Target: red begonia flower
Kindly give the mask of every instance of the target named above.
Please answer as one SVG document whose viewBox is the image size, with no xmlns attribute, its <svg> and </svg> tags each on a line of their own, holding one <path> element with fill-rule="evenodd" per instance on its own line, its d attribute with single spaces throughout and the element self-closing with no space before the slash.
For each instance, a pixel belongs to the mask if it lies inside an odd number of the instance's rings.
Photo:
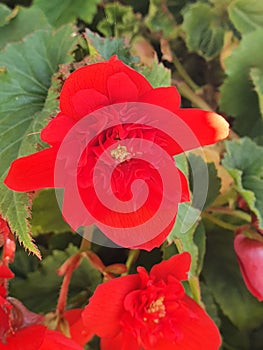
<svg viewBox="0 0 263 350">
<path fill-rule="evenodd" d="M 148 274 L 144 268 L 138 267 L 138 274 L 117 278 L 98 286 L 89 303 L 83 311 L 83 321 L 87 327 L 101 337 L 101 350 L 191 350 L 218 350 L 221 343 L 220 334 L 214 323 L 206 313 L 196 302 L 186 295 L 183 287 L 180 281 L 187 279 L 191 259 L 188 252 L 175 256 L 154 266 Z"/>
<path fill-rule="evenodd" d="M 246 237 L 243 233 L 238 233 L 235 237 L 234 242 L 234 246 L 235 252 L 237 256 L 240 268 L 244 281 L 248 289 L 259 301 L 263 301 L 263 280 L 262 276 L 263 266 L 263 237 L 260 242 L 259 240 Z"/>
<path fill-rule="evenodd" d="M 3 299 L 2 297 L 2 304 L 0 298 L 0 350 L 69 350 L 83 350 L 79 343 L 73 339 L 68 338 L 61 333 L 57 331 L 50 330 L 42 324 L 44 320 L 44 316 L 35 314 L 26 309 L 19 301 L 13 298 Z M 69 315 L 69 326 L 74 323 L 75 323 L 76 319 L 71 320 L 71 315 Z M 82 331 L 82 341 L 84 336 Z M 81 337 L 77 337 L 78 341 Z M 75 330 L 73 332 L 75 335 Z"/>
<path fill-rule="evenodd" d="M 4 183 L 11 189 L 18 191 L 30 191 L 49 187 L 53 188 L 57 185 L 54 173 L 58 159 L 63 163 L 62 171 L 63 177 L 61 185 L 64 189 L 63 215 L 67 222 L 70 216 L 74 216 L 74 222 L 69 222 L 74 229 L 80 226 L 95 224 L 114 242 L 122 246 L 133 247 L 149 250 L 160 245 L 168 235 L 175 221 L 178 203 L 190 200 L 187 181 L 183 174 L 177 169 L 177 180 L 171 177 L 174 187 L 178 187 L 178 197 L 170 200 L 177 205 L 171 209 L 172 213 L 165 227 L 157 234 L 136 241 L 126 242 L 122 235 L 115 235 L 104 231 L 100 223 L 116 228 L 133 228 L 140 225 L 153 217 L 160 205 L 163 193 L 163 180 L 156 168 L 142 159 L 134 157 L 132 153 L 124 147 L 120 146 L 120 142 L 132 139 L 140 139 L 149 144 L 149 149 L 145 148 L 143 153 L 155 152 L 157 161 L 163 162 L 163 155 L 151 150 L 151 145 L 156 144 L 165 151 L 171 162 L 172 156 L 195 147 L 211 144 L 223 139 L 228 135 L 229 124 L 220 116 L 215 113 L 194 109 L 180 109 L 180 95 L 175 87 L 169 87 L 153 88 L 143 76 L 120 61 L 116 57 L 112 57 L 109 61 L 82 67 L 71 74 L 64 84 L 60 96 L 60 112 L 42 131 L 41 136 L 42 140 L 48 143 L 51 147 L 29 156 L 18 159 L 13 162 Z M 109 113 L 109 119 L 117 120 L 119 124 L 98 133 L 83 151 L 76 167 L 72 170 L 72 162 L 75 158 L 76 145 L 82 144 L 83 139 L 73 140 L 67 144 L 67 153 L 61 161 L 60 156 L 61 146 L 75 127 L 88 116 L 90 123 L 88 128 L 80 131 L 78 136 L 84 138 L 94 130 L 101 130 L 103 119 L 98 112 L 110 106 L 118 106 L 124 104 L 135 103 L 158 108 L 156 123 L 166 124 L 162 111 L 168 111 L 176 116 L 193 134 L 197 142 L 184 142 L 184 147 L 157 127 L 151 127 L 139 122 L 140 113 L 136 114 L 136 123 L 122 123 L 122 109 L 116 115 Z M 111 187 L 114 195 L 120 201 L 124 202 L 129 201 L 133 198 L 132 186 L 136 179 L 142 180 L 147 184 L 149 196 L 138 210 L 133 210 L 128 213 L 119 211 L 100 202 L 94 187 L 96 181 L 99 188 L 105 186 L 105 192 Z M 94 173 L 95 164 L 106 148 L 115 145 L 114 153 L 108 154 L 112 162 L 118 162 L 110 180 L 110 186 L 105 185 L 104 181 L 108 174 L 102 171 L 96 179 Z M 78 189 L 72 187 L 72 175 L 77 167 Z M 92 217 L 87 218 L 86 210 L 79 209 L 78 201 L 79 196 Z M 163 220 L 166 210 L 159 215 L 159 221 Z M 147 235 L 146 230 L 142 231 L 139 235 Z M 132 114 L 132 107 L 128 112 Z M 176 169 L 174 162 L 172 166 Z"/>
</svg>

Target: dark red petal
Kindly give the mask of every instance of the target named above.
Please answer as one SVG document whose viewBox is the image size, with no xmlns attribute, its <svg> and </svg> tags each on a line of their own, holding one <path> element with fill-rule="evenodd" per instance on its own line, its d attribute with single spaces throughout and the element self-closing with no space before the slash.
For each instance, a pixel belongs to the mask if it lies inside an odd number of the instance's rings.
<svg viewBox="0 0 263 350">
<path fill-rule="evenodd" d="M 263 281 L 262 277 L 263 265 L 263 243 L 254 239 L 251 239 L 242 234 L 238 234 L 235 238 L 234 243 L 234 247 L 242 274 L 245 283 L 248 289 L 259 301 L 263 301 Z"/>
<path fill-rule="evenodd" d="M 176 113 L 180 107 L 181 99 L 181 97 L 176 87 L 161 87 L 152 90 L 140 97 L 140 102 L 148 103 L 162 107 L 171 111 L 174 113 Z"/>
<path fill-rule="evenodd" d="M 108 89 L 108 93 L 110 100 L 111 103 L 137 101 L 138 99 L 138 90 L 136 85 L 129 77 L 126 73 L 122 72 L 110 76 L 107 82 Z"/>
<path fill-rule="evenodd" d="M 140 74 L 126 65 L 115 57 L 112 57 L 109 61 L 100 63 L 92 64 L 81 68 L 72 73 L 64 83 L 60 97 L 60 106 L 62 113 L 74 118 L 79 119 L 80 115 L 75 109 L 73 102 L 73 96 L 81 90 L 90 89 L 94 89 L 99 93 L 108 97 L 108 81 L 110 77 L 117 73 L 125 73 L 135 85 L 140 96 L 153 89 L 146 79 Z M 123 82 L 122 88 L 126 88 Z"/>
<path fill-rule="evenodd" d="M 150 276 L 151 278 L 155 278 L 157 280 L 167 280 L 168 276 L 173 276 L 179 280 L 187 280 L 188 278 L 188 273 L 190 269 L 191 260 L 191 256 L 189 253 L 185 252 L 184 253 L 176 255 L 167 260 L 163 261 L 160 263 L 153 266 L 150 272 Z"/>
<path fill-rule="evenodd" d="M 224 139 L 228 136 L 229 132 L 229 125 L 227 121 L 221 116 L 213 112 L 205 111 L 197 109 L 179 109 L 176 113 L 189 127 L 193 132 L 197 138 L 201 146 L 213 144 L 219 141 Z M 189 146 L 185 145 L 184 147 L 184 151 L 194 148 L 198 147 L 193 140 L 189 140 Z"/>
<path fill-rule="evenodd" d="M 41 325 L 35 325 L 21 329 L 14 334 L 11 334 L 7 339 L 7 344 L 5 345 L 1 343 L 0 344 L 0 350 L 5 350 L 3 349 L 10 350 L 38 350 L 42 349 L 41 345 L 43 342 L 44 338 L 46 334 L 46 327 Z"/>
<path fill-rule="evenodd" d="M 58 144 L 56 143 L 61 143 L 65 136 L 73 126 L 74 126 L 75 122 L 73 119 L 59 113 L 56 117 L 52 119 L 42 131 L 41 134 L 41 139 L 45 142 L 49 143 L 51 145 Z"/>
<path fill-rule="evenodd" d="M 61 333 L 56 331 L 47 330 L 45 336 L 44 341 L 39 349 L 40 350 L 83 350 L 83 347 L 82 347 L 71 339 L 68 338 Z"/>
<path fill-rule="evenodd" d="M 7 176 L 4 181 L 7 187 L 13 190 L 23 192 L 27 191 L 31 191 L 44 188 L 54 187 L 54 169 L 56 158 L 57 151 L 53 148 L 49 148 L 31 155 L 17 159 L 12 163 L 9 171 Z"/>
<path fill-rule="evenodd" d="M 85 308 L 82 315 L 84 325 L 91 331 L 92 331 L 101 337 L 113 337 L 120 331 L 120 321 L 124 310 L 123 307 L 123 302 L 126 295 L 133 290 L 139 288 L 140 284 L 140 280 L 138 275 L 131 275 L 115 279 L 98 286 L 94 294 L 91 298 L 89 304 Z"/>
<path fill-rule="evenodd" d="M 141 349 L 135 339 L 135 338 L 128 334 L 119 333 L 116 337 L 112 338 L 102 338 L 101 341 L 101 350 L 141 350 Z"/>
<path fill-rule="evenodd" d="M 92 338 L 94 334 L 92 333 L 84 326 L 82 318 L 82 314 L 83 310 L 81 309 L 71 309 L 73 310 L 66 311 L 64 315 L 69 324 L 71 337 L 75 342 L 82 346 L 83 346 Z"/>
</svg>

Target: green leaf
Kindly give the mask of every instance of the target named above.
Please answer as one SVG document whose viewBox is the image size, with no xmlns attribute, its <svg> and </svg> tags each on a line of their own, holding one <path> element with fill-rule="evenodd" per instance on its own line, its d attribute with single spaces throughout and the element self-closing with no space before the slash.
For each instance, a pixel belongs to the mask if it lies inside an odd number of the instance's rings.
<svg viewBox="0 0 263 350">
<path fill-rule="evenodd" d="M 174 38 L 177 36 L 178 32 L 178 28 L 172 14 L 170 12 L 167 6 L 166 0 L 150 0 L 149 9 L 149 11 L 147 16 L 145 20 L 146 25 L 150 28 L 151 31 L 161 31 L 165 37 L 170 38 Z"/>
<path fill-rule="evenodd" d="M 44 14 L 40 9 L 36 8 L 27 8 L 19 7 L 16 16 L 4 26 L 0 28 L 0 48 L 3 48 L 6 44 L 19 41 L 27 35 L 37 30 L 42 29 L 52 29 L 46 18 Z"/>
<path fill-rule="evenodd" d="M 30 202 L 26 193 L 20 193 L 9 190 L 3 183 L 5 177 L 10 164 L 15 159 L 33 152 L 33 145 L 35 137 L 32 133 L 40 130 L 38 127 L 46 120 L 51 111 L 45 109 L 42 115 L 37 114 L 44 106 L 51 80 L 52 75 L 57 71 L 58 65 L 63 63 L 68 62 L 72 59 L 68 53 L 73 50 L 75 40 L 72 36 L 72 28 L 67 26 L 54 33 L 50 31 L 39 31 L 29 36 L 21 43 L 9 44 L 4 51 L 0 52 L 0 59 L 1 63 L 5 68 L 5 72 L 0 73 L 0 131 L 1 145 L 0 156 L 1 160 L 0 179 L 0 210 L 4 218 L 8 220 L 12 231 L 17 234 L 19 241 L 23 243 L 24 247 L 34 253 L 39 255 L 38 250 L 32 242 L 30 235 L 30 230 L 28 222 Z"/>
<path fill-rule="evenodd" d="M 263 51 L 259 49 L 259 43 L 262 42 L 263 36 L 263 29 L 261 28 L 244 35 L 242 39 L 239 47 L 233 50 L 231 56 L 226 59 L 225 64 L 227 77 L 221 87 L 220 109 L 230 116 L 235 117 L 234 129 L 242 136 L 246 135 L 257 139 L 262 142 L 263 128 L 263 121 L 260 113 L 258 97 L 250 78 L 250 74 L 251 68 L 256 68 L 261 71 L 263 71 Z"/>
<path fill-rule="evenodd" d="M 250 208 L 256 215 L 259 221 L 260 228 L 263 228 L 263 147 L 258 146 L 248 138 L 244 138 L 237 141 L 226 142 L 226 146 L 227 152 L 222 162 L 224 166 L 232 177 L 234 179 L 237 190 L 246 201 Z"/>
<path fill-rule="evenodd" d="M 240 329 L 250 329 L 258 327 L 263 322 L 263 304 L 257 301 L 248 291 L 243 281 L 235 254 L 233 248 L 233 235 L 223 229 L 214 229 L 207 237 L 207 248 L 203 272 L 204 279 L 215 300 L 219 305 L 226 316 L 230 319 L 232 323 Z"/>
<path fill-rule="evenodd" d="M 228 8 L 229 15 L 230 19 L 233 23 L 237 30 L 244 34 L 254 30 L 259 27 L 263 27 L 263 2 L 256 0 L 237 0 L 232 2 Z"/>
<path fill-rule="evenodd" d="M 129 49 L 126 45 L 123 38 L 104 38 L 93 32 L 87 28 L 86 30 L 86 34 L 88 41 L 89 44 L 95 48 L 98 53 L 99 54 L 104 58 L 107 60 L 113 55 L 117 55 L 120 60 L 129 65 L 138 61 L 135 57 L 131 56 Z"/>
<path fill-rule="evenodd" d="M 56 195 L 54 190 L 48 189 L 49 190 L 44 190 L 40 192 L 36 198 L 34 198 L 32 209 L 32 220 L 31 218 L 32 232 L 33 234 L 46 233 L 52 232 L 55 233 L 60 233 L 65 232 L 71 230 L 68 224 L 63 220 L 60 208 L 57 201 Z"/>
<path fill-rule="evenodd" d="M 62 281 L 62 278 L 56 274 L 56 270 L 65 262 L 67 258 L 78 252 L 78 248 L 71 245 L 64 251 L 53 250 L 52 255 L 50 255 L 42 261 L 40 266 L 36 271 L 28 273 L 26 279 L 16 278 L 10 282 L 10 294 L 20 300 L 32 311 L 45 313 L 50 311 L 55 308 Z M 73 301 L 78 294 L 84 293 L 87 300 L 96 287 L 101 281 L 101 274 L 90 265 L 86 259 L 84 259 L 78 269 L 73 273 L 70 285 L 69 294 L 69 304 Z"/>
<path fill-rule="evenodd" d="M 116 2 L 111 4 L 107 4 L 104 9 L 105 13 L 105 19 L 104 19 L 98 23 L 97 27 L 100 32 L 106 36 L 110 37 L 112 36 L 117 37 L 121 37 L 125 35 L 133 36 L 138 31 L 139 27 L 139 20 L 138 16 L 136 17 L 131 6 L 124 6 Z"/>
<path fill-rule="evenodd" d="M 0 27 L 1 27 L 8 23 L 9 21 L 9 17 L 12 12 L 10 8 L 4 4 L 0 4 Z"/>
<path fill-rule="evenodd" d="M 261 70 L 257 68 L 252 68 L 250 71 L 250 76 L 254 85 L 255 91 L 256 91 L 258 96 L 259 104 L 261 115 L 263 118 L 263 70 Z"/>
<path fill-rule="evenodd" d="M 165 68 L 163 64 L 156 61 L 153 64 L 152 68 L 146 67 L 146 66 L 140 69 L 140 73 L 145 76 L 145 77 L 155 89 L 157 87 L 167 86 L 171 86 L 171 70 Z"/>
<path fill-rule="evenodd" d="M 214 163 L 205 163 L 205 161 L 201 157 L 194 154 L 190 153 L 188 157 L 190 162 L 191 168 L 192 166 L 195 170 L 195 176 L 201 178 L 204 167 L 207 168 L 208 174 L 208 185 L 205 203 L 203 208 L 205 208 L 212 204 L 219 194 L 220 194 L 221 182 L 220 178 L 217 175 L 217 171 Z M 190 188 L 194 185 L 191 173 L 190 180 Z M 203 192 L 199 192 L 201 193 L 199 195 L 197 191 L 196 196 L 203 196 L 204 194 Z M 200 191 L 204 191 L 201 187 L 200 190 Z M 197 190 L 198 192 L 198 187 Z"/>
<path fill-rule="evenodd" d="M 89 24 L 91 22 L 97 10 L 97 5 L 101 0 L 87 0 L 89 1 L 77 0 L 74 1 L 70 0 L 54 0 L 50 1 L 42 0 L 34 0 L 33 3 L 34 7 L 39 7 L 45 14 L 51 24 L 55 27 L 59 27 L 64 24 L 71 22 L 75 22 L 78 17 Z"/>
<path fill-rule="evenodd" d="M 174 226 L 171 232 L 168 237 L 168 242 L 170 243 L 174 241 L 178 243 L 181 248 L 180 250 L 189 252 L 192 258 L 192 262 L 190 272 L 192 276 L 197 274 L 201 269 L 203 256 L 204 252 L 203 241 L 204 237 L 200 237 L 206 234 L 205 233 L 202 223 L 199 223 L 200 211 L 194 208 L 188 203 L 180 203 L 179 206 L 176 221 Z M 197 243 L 202 245 L 200 257 L 199 255 Z M 196 230 L 201 230 L 197 233 L 199 237 L 196 240 L 196 244 L 194 238 Z"/>
<path fill-rule="evenodd" d="M 207 59 L 210 59 L 218 55 L 223 46 L 224 40 L 224 30 L 220 24 L 219 26 L 219 19 L 216 13 L 210 5 L 203 3 L 199 2 L 188 6 L 184 13 L 184 21 L 182 26 L 185 32 L 186 36 L 186 42 L 187 46 L 190 51 L 195 51 Z"/>
</svg>

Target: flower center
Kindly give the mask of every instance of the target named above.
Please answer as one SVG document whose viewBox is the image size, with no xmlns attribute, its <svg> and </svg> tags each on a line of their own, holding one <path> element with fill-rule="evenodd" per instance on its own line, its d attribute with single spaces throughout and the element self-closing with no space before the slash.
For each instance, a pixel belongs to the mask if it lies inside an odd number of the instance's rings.
<svg viewBox="0 0 263 350">
<path fill-rule="evenodd" d="M 120 162 L 121 163 L 127 160 L 131 155 L 132 154 L 128 152 L 126 146 L 124 146 L 118 145 L 117 148 L 113 149 L 110 153 L 112 158 L 113 158 Z"/>
<path fill-rule="evenodd" d="M 159 297 L 159 298 L 152 302 L 146 310 L 146 311 L 148 315 L 143 318 L 144 321 L 149 321 L 147 320 L 152 319 L 155 324 L 159 323 L 159 320 L 160 318 L 164 318 L 166 314 L 166 309 L 164 303 L 164 297 Z M 151 316 L 152 314 L 153 318 Z"/>
</svg>

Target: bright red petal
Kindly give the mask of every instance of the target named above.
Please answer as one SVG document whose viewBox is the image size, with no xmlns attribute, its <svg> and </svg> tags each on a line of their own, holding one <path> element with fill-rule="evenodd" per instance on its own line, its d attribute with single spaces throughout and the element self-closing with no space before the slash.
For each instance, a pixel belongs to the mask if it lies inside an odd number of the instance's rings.
<svg viewBox="0 0 263 350">
<path fill-rule="evenodd" d="M 189 253 L 185 252 L 186 253 L 179 254 L 174 256 L 167 260 L 165 260 L 158 264 L 154 265 L 150 272 L 150 277 L 159 280 L 164 279 L 162 280 L 167 280 L 168 276 L 173 276 L 179 280 L 187 280 L 188 278 L 188 273 L 190 269 L 191 260 L 191 256 Z"/>
<path fill-rule="evenodd" d="M 28 327 L 22 329 L 18 331 L 13 335 L 10 335 L 7 339 L 7 344 L 4 344 L 0 343 L 0 350 L 38 350 L 42 349 L 41 345 L 43 342 L 46 332 L 46 327 L 41 325 L 36 325 Z"/>
<path fill-rule="evenodd" d="M 197 109 L 179 109 L 176 113 L 189 127 L 193 132 L 197 138 L 201 146 L 212 144 L 224 139 L 228 136 L 229 130 L 229 124 L 224 118 L 217 114 L 213 112 L 205 111 Z M 187 141 L 186 143 L 186 147 L 184 147 L 184 151 L 198 147 L 198 145 L 194 145 L 193 140 L 189 140 L 189 148 L 187 148 Z"/>
<path fill-rule="evenodd" d="M 73 310 L 66 311 L 64 315 L 64 316 L 68 322 L 70 327 L 70 331 L 71 337 L 75 342 L 82 346 L 83 346 L 92 338 L 94 334 L 88 331 L 86 327 L 84 326 L 82 318 L 82 314 L 83 310 L 81 309 L 71 309 Z"/>
<path fill-rule="evenodd" d="M 84 325 L 89 329 L 101 337 L 114 337 L 120 329 L 120 322 L 123 312 L 123 302 L 126 295 L 133 290 L 139 288 L 140 284 L 140 280 L 138 275 L 131 275 L 114 279 L 98 286 L 94 294 L 91 298 L 89 304 L 85 308 L 82 315 Z"/>
<path fill-rule="evenodd" d="M 110 77 L 109 78 L 107 83 L 108 89 L 108 94 L 110 98 L 110 103 L 115 103 L 125 101 L 137 101 L 138 99 L 138 90 L 136 85 L 129 77 L 126 73 L 122 72 L 114 74 Z"/>
<path fill-rule="evenodd" d="M 14 276 L 13 272 L 8 268 L 8 266 L 2 264 L 2 266 L 0 263 L 0 278 L 9 279 L 13 278 Z"/>
<path fill-rule="evenodd" d="M 119 333 L 116 337 L 112 338 L 102 338 L 101 341 L 101 350 L 141 350 L 136 341 L 131 335 L 127 334 Z"/>
<path fill-rule="evenodd" d="M 40 350 L 83 350 L 83 347 L 82 347 L 72 340 L 68 338 L 59 332 L 55 331 L 47 330 L 45 336 L 44 341 L 39 349 Z M 25 350 L 25 348 L 22 349 Z"/>
<path fill-rule="evenodd" d="M 59 113 L 56 117 L 52 119 L 42 131 L 41 134 L 41 139 L 45 142 L 49 143 L 50 145 L 54 145 L 62 142 L 65 136 L 74 125 L 75 121 L 70 118 Z"/>
<path fill-rule="evenodd" d="M 10 169 L 6 178 L 4 182 L 6 186 L 13 190 L 23 192 L 27 191 L 31 191 L 44 188 L 54 187 L 54 170 L 56 158 L 57 151 L 53 148 L 49 148 L 31 155 L 17 159 L 11 165 Z"/>
<path fill-rule="evenodd" d="M 73 98 L 80 90 L 93 89 L 104 96 L 109 97 L 108 82 L 111 77 L 117 73 L 124 73 L 136 87 L 139 97 L 152 89 L 152 88 L 146 79 L 140 74 L 126 65 L 115 57 L 112 57 L 109 61 L 100 63 L 98 63 L 83 67 L 73 72 L 65 82 L 60 97 L 60 106 L 62 113 L 76 119 L 82 117 L 75 108 Z M 110 94 L 114 94 L 115 98 L 119 92 L 121 99 L 114 102 L 124 102 L 120 90 L 116 91 L 111 91 Z M 117 85 L 122 87 L 120 88 L 125 90 L 125 84 L 127 80 L 121 82 Z M 96 104 L 96 100 L 91 102 Z M 116 85 L 112 86 L 115 90 Z M 91 103 L 88 100 L 87 103 Z"/>
<path fill-rule="evenodd" d="M 159 106 L 169 110 L 175 113 L 177 112 L 180 106 L 181 101 L 181 97 L 176 87 L 159 87 L 161 88 L 156 88 L 148 92 L 142 96 L 140 98 L 140 102 L 148 103 L 151 104 Z"/>
</svg>

